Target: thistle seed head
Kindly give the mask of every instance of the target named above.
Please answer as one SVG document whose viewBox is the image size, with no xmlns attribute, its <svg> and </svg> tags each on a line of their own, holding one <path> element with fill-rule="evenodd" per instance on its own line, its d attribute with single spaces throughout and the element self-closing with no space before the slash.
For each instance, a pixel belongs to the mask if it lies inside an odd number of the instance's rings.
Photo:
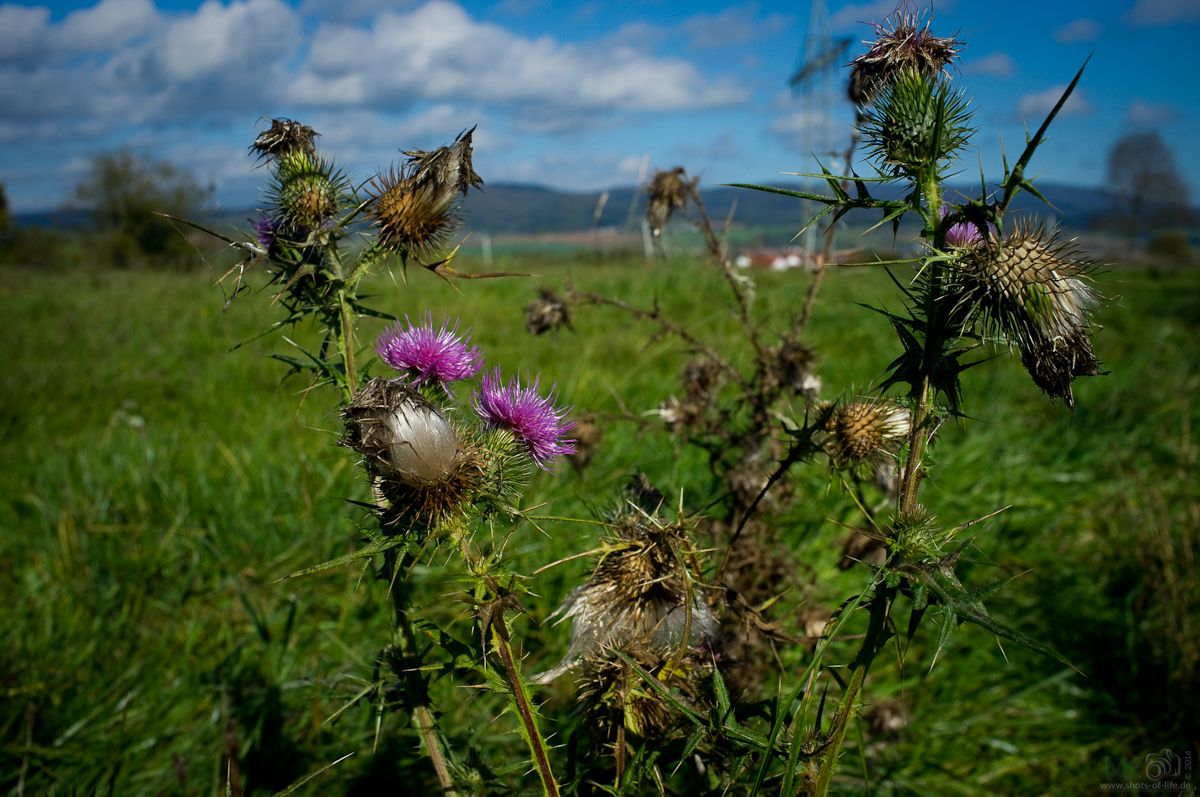
<svg viewBox="0 0 1200 797">
<path fill-rule="evenodd" d="M 1072 380 L 1102 373 L 1091 346 L 1091 311 L 1099 299 L 1088 281 L 1095 264 L 1080 258 L 1070 242 L 1060 242 L 1055 234 L 1043 230 L 1017 229 L 1004 240 L 973 248 L 955 262 L 955 282 L 946 298 L 980 316 L 986 332 L 997 334 L 1019 349 L 1024 366 L 1040 389 L 1073 407 Z"/>
<path fill-rule="evenodd" d="M 320 135 L 311 127 L 296 121 L 284 118 L 272 119 L 270 128 L 258 135 L 249 149 L 261 159 L 277 158 L 292 152 L 298 152 L 311 156 L 315 156 L 315 138 Z"/>
<path fill-rule="evenodd" d="M 826 422 L 822 444 L 834 467 L 840 469 L 875 463 L 893 456 L 908 438 L 911 428 L 910 414 L 906 408 L 882 399 L 844 404 L 836 407 Z"/>
<path fill-rule="evenodd" d="M 904 70 L 911 70 L 929 79 L 935 79 L 944 72 L 957 56 L 960 44 L 954 37 L 940 38 L 930 33 L 931 18 L 923 21 L 918 13 L 898 11 L 875 26 L 875 40 L 863 43 L 869 46 L 869 50 L 851 61 L 852 69 L 848 93 L 851 101 L 860 107 L 869 104 L 879 91 Z"/>
<path fill-rule="evenodd" d="M 529 303 L 525 309 L 527 331 L 537 336 L 564 326 L 573 330 L 570 307 L 566 300 L 552 289 L 541 289 L 538 297 Z"/>
<path fill-rule="evenodd" d="M 647 220 L 654 236 L 660 236 L 663 228 L 675 211 L 684 208 L 697 190 L 699 178 L 688 179 L 685 169 L 680 166 L 668 171 L 659 171 L 652 178 L 647 189 L 648 201 Z"/>
<path fill-rule="evenodd" d="M 376 378 L 362 386 L 342 412 L 346 428 L 341 442 L 362 454 L 372 474 L 386 481 L 397 481 L 416 487 L 426 487 L 444 481 L 452 472 L 459 453 L 459 440 L 454 428 L 438 409 L 416 391 L 400 382 Z"/>
<path fill-rule="evenodd" d="M 368 471 L 377 481 L 388 505 L 381 512 L 381 524 L 385 530 L 407 531 L 415 526 L 432 526 L 456 511 L 461 511 L 481 486 L 484 465 L 481 452 L 469 441 L 463 440 L 441 411 L 412 388 L 399 381 L 375 378 L 363 385 L 342 412 L 346 428 L 340 442 L 362 454 Z"/>
<path fill-rule="evenodd" d="M 616 646 L 633 644 L 664 653 L 677 652 L 681 645 L 696 645 L 714 638 L 718 625 L 695 582 L 695 575 L 683 570 L 683 552 L 690 550 L 689 531 L 683 524 L 666 523 L 630 500 L 610 520 L 612 535 L 601 544 L 599 559 L 588 582 L 572 591 L 553 616 L 559 621 L 572 620 L 571 645 L 559 665 L 535 679 L 545 684 L 576 666 L 583 658 Z"/>
</svg>

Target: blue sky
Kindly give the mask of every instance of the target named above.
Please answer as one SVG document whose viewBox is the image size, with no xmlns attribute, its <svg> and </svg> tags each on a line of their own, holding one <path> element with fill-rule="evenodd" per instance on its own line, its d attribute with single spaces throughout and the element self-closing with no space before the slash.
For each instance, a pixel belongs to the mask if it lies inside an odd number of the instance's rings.
<svg viewBox="0 0 1200 797">
<path fill-rule="evenodd" d="M 163 0 L 0 4 L 0 177 L 17 212 L 58 207 L 97 153 L 124 147 L 176 162 L 216 186 L 221 205 L 241 208 L 257 203 L 261 177 L 245 148 L 273 115 L 300 119 L 321 131 L 320 146 L 360 180 L 389 165 L 402 149 L 435 147 L 476 123 L 476 167 L 488 182 L 530 182 L 580 191 L 635 183 L 647 158 L 653 169 L 684 165 L 707 183 L 779 180 L 781 172 L 809 170 L 824 133 L 841 142 L 853 114 L 842 93 L 845 69 L 829 77 L 829 92 L 797 96 L 786 87 L 806 40 L 810 2 L 558 2 L 547 0 L 381 2 L 377 0 L 211 0 L 202 4 Z M 970 93 L 979 129 L 962 165 L 967 177 L 998 174 L 1001 142 L 1014 155 L 1089 53 L 1094 53 L 1078 93 L 1032 166 L 1043 180 L 1093 186 L 1103 184 L 1107 149 L 1126 131 L 1156 129 L 1169 144 L 1196 201 L 1200 196 L 1200 91 L 1187 52 L 1200 41 L 1200 0 L 1098 0 L 1086 2 L 938 0 L 935 5 L 934 33 L 957 36 L 966 44 L 953 79 Z M 826 0 L 829 35 L 855 37 L 851 56 L 895 2 Z"/>
</svg>

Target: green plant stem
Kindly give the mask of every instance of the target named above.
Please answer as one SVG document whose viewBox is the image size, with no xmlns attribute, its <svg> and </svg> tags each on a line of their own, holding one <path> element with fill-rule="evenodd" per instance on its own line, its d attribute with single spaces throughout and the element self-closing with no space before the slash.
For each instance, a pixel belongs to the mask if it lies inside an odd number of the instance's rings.
<svg viewBox="0 0 1200 797">
<path fill-rule="evenodd" d="M 914 386 L 915 400 L 909 440 L 909 447 L 897 500 L 897 511 L 900 518 L 912 517 L 917 510 L 924 452 L 929 440 L 927 424 L 932 399 L 931 380 L 941 354 L 940 308 L 941 262 L 932 259 L 923 266 L 931 270 L 929 277 L 930 284 L 925 311 L 926 327 L 925 346 L 920 383 Z M 939 231 L 941 200 L 940 185 L 936 170 L 930 169 L 920 176 L 920 192 L 925 202 L 922 214 L 924 221 L 923 235 L 938 249 L 943 245 Z"/>
<path fill-rule="evenodd" d="M 502 613 L 492 624 L 493 645 L 502 662 L 509 685 L 514 704 L 523 727 L 527 743 L 547 797 L 559 797 L 559 788 L 552 771 L 550 762 L 543 738 L 537 725 L 536 718 L 525 683 L 521 676 L 512 652 L 511 643 Z"/>
<path fill-rule="evenodd" d="M 342 359 L 345 371 L 344 375 L 345 381 L 344 390 L 347 402 L 351 399 L 357 387 L 357 379 L 354 355 L 354 313 L 350 305 L 348 291 L 343 287 L 338 290 L 337 294 L 340 325 L 340 331 L 337 337 L 339 353 Z"/>
<path fill-rule="evenodd" d="M 851 721 L 853 720 L 866 675 L 874 658 L 889 638 L 886 621 L 893 591 L 880 584 L 873 587 L 876 591 L 870 605 L 870 618 L 867 632 L 855 660 L 851 676 L 844 691 L 832 723 L 832 727 L 822 746 L 822 753 L 808 793 L 809 797 L 826 797 L 839 760 L 841 748 Z"/>
</svg>

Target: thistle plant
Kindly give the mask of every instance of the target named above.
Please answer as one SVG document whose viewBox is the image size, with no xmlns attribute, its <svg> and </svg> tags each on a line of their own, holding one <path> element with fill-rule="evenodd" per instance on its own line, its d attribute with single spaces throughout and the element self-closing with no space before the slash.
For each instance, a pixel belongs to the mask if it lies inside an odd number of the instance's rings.
<svg viewBox="0 0 1200 797">
<path fill-rule="evenodd" d="M 394 611 L 392 638 L 379 652 L 371 687 L 352 699 L 409 715 L 443 793 L 454 794 L 471 778 L 470 769 L 448 748 L 439 729 L 428 679 L 430 648 L 420 640 L 435 627 L 424 606 L 414 605 L 414 565 L 437 550 L 445 550 L 471 585 L 464 596 L 474 608 L 474 634 L 439 628 L 440 652 L 456 662 L 450 670 L 469 672 L 505 695 L 529 749 L 530 764 L 547 795 L 559 794 L 549 750 L 509 629 L 525 586 L 505 565 L 502 545 L 490 549 L 474 543 L 479 528 L 509 536 L 523 520 L 522 494 L 534 472 L 551 470 L 558 459 L 574 452 L 572 425 L 553 388 L 544 391 L 539 375 L 506 379 L 498 368 L 489 369 L 466 394 L 457 389 L 479 377 L 486 360 L 457 320 L 418 315 L 417 322 L 364 306 L 357 293 L 369 273 L 419 265 L 445 279 L 503 275 L 462 274 L 453 269 L 450 241 L 458 222 L 457 199 L 483 184 L 472 164 L 471 129 L 434 151 L 406 150 L 405 161 L 357 187 L 315 147 L 319 133 L 303 123 L 278 118 L 251 144 L 251 151 L 269 170 L 266 208 L 245 239 L 221 238 L 242 257 L 224 277 L 233 283 L 231 299 L 246 292 L 252 268 L 263 268 L 284 316 L 272 328 L 313 326 L 322 342 L 312 351 L 287 338 L 300 354 L 277 357 L 294 373 L 308 373 L 314 387 L 328 384 L 339 389 L 343 430 L 338 442 L 356 455 L 370 488 L 370 499 L 360 502 L 372 520 L 361 529 L 364 544 L 352 553 L 292 574 L 299 576 L 354 562 L 376 562 Z M 362 363 L 357 324 L 366 315 L 392 321 L 373 343 L 378 362 Z"/>
<path fill-rule="evenodd" d="M 697 184 L 682 167 L 660 172 L 648 183 L 648 221 L 658 240 L 672 215 L 691 211 L 705 239 L 709 261 L 728 285 L 731 313 L 739 321 L 744 357 L 730 356 L 728 341 L 713 340 L 671 319 L 661 308 L 567 287 L 561 295 L 547 289 L 527 307 L 527 329 L 538 335 L 557 329 L 575 306 L 598 306 L 627 314 L 682 342 L 689 353 L 679 389 L 646 413 L 627 413 L 617 419 L 660 429 L 707 453 L 714 484 L 683 489 L 696 502 L 687 522 L 674 526 L 648 519 L 600 543 L 592 577 L 564 598 L 557 616 L 572 621 L 571 641 L 561 663 L 538 680 L 574 676 L 580 698 L 599 713 L 601 750 L 611 755 L 616 792 L 668 779 L 654 761 L 674 761 L 675 787 L 827 795 L 850 727 L 860 713 L 868 674 L 880 653 L 895 644 L 898 656 L 937 617 L 930 667 L 943 657 L 955 630 L 965 622 L 1064 662 L 1050 645 L 1022 634 L 995 617 L 984 603 L 1003 583 L 968 588 L 959 571 L 977 545 L 968 530 L 1003 510 L 985 506 L 977 517 L 946 524 L 920 500 L 938 430 L 950 418 L 965 423 L 963 374 L 987 360 L 987 346 L 1016 353 L 1037 388 L 1072 408 L 1074 380 L 1102 373 L 1090 341 L 1099 297 L 1089 279 L 1095 267 L 1056 232 L 1033 228 L 1007 211 L 1020 190 L 1042 197 L 1025 173 L 1047 130 L 1082 76 L 1082 68 L 1014 163 L 1004 160 L 1000 182 L 958 205 L 947 201 L 944 182 L 954 160 L 977 132 L 966 94 L 951 74 L 961 42 L 932 34 L 932 20 L 903 10 L 875 28 L 875 38 L 853 63 L 849 94 L 857 104 L 856 135 L 874 175 L 836 174 L 823 165 L 815 175 L 830 193 L 743 185 L 817 203 L 821 209 L 808 223 L 835 222 L 853 211 L 874 211 L 898 233 L 907 216 L 918 220 L 917 258 L 870 263 L 891 273 L 902 309 L 878 309 L 897 335 L 897 354 L 867 396 L 845 388 L 838 400 L 822 400 L 815 349 L 803 339 L 812 299 L 781 326 L 754 313 L 755 282 L 737 271 L 705 211 Z M 801 500 L 790 477 L 805 463 L 824 464 L 833 486 L 842 488 L 861 518 L 844 551 L 843 567 L 862 567 L 866 582 L 834 611 L 817 607 L 805 615 L 771 617 L 787 581 L 789 533 Z M 753 727 L 754 690 L 783 676 L 769 677 L 766 650 L 804 641 L 812 647 L 807 668 L 770 699 L 771 724 Z M 706 668 L 677 683 L 665 657 L 687 662 L 699 646 L 708 651 Z M 678 725 L 651 717 L 644 702 L 648 696 L 668 706 Z M 884 185 L 897 185 L 896 200 L 876 197 Z M 833 659 L 850 639 L 858 642 L 846 660 Z M 744 662 L 758 654 L 757 672 L 747 679 Z M 613 711 L 626 711 L 620 733 L 613 730 Z M 681 631 L 679 617 L 684 611 L 694 624 Z"/>
</svg>

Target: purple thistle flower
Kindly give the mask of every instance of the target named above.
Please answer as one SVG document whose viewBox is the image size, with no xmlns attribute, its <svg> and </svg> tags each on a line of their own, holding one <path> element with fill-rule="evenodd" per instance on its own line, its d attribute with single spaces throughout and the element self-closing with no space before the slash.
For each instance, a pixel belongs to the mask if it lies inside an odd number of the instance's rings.
<svg viewBox="0 0 1200 797">
<path fill-rule="evenodd" d="M 472 404 L 481 418 L 491 425 L 510 429 L 517 439 L 527 446 L 530 454 L 538 466 L 548 470 L 548 463 L 556 457 L 576 453 L 575 440 L 563 438 L 575 427 L 574 422 L 565 419 L 566 409 L 554 407 L 554 390 L 544 397 L 538 394 L 540 378 L 535 378 L 532 383 L 522 386 L 518 376 L 504 385 L 498 368 L 483 376 L 481 387 L 472 395 Z"/>
<path fill-rule="evenodd" d="M 480 350 L 470 345 L 469 337 L 461 337 L 457 334 L 458 322 L 452 328 L 446 320 L 439 330 L 435 330 L 431 314 L 427 313 L 423 325 L 413 325 L 406 316 L 404 323 L 397 323 L 387 328 L 377 339 L 376 350 L 380 358 L 394 369 L 408 374 L 417 385 L 430 380 L 436 381 L 445 389 L 449 382 L 469 378 L 481 370 L 483 363 Z"/>
<path fill-rule="evenodd" d="M 280 224 L 278 220 L 265 216 L 252 223 L 254 228 L 258 242 L 264 247 L 269 249 L 275 241 Z"/>
<path fill-rule="evenodd" d="M 950 226 L 946 231 L 945 240 L 945 246 L 962 248 L 975 246 L 984 242 L 984 235 L 979 226 L 971 222 L 960 222 Z M 941 216 L 944 220 L 952 211 L 951 207 L 942 205 Z M 994 230 L 989 223 L 988 228 L 989 236 Z"/>
</svg>

